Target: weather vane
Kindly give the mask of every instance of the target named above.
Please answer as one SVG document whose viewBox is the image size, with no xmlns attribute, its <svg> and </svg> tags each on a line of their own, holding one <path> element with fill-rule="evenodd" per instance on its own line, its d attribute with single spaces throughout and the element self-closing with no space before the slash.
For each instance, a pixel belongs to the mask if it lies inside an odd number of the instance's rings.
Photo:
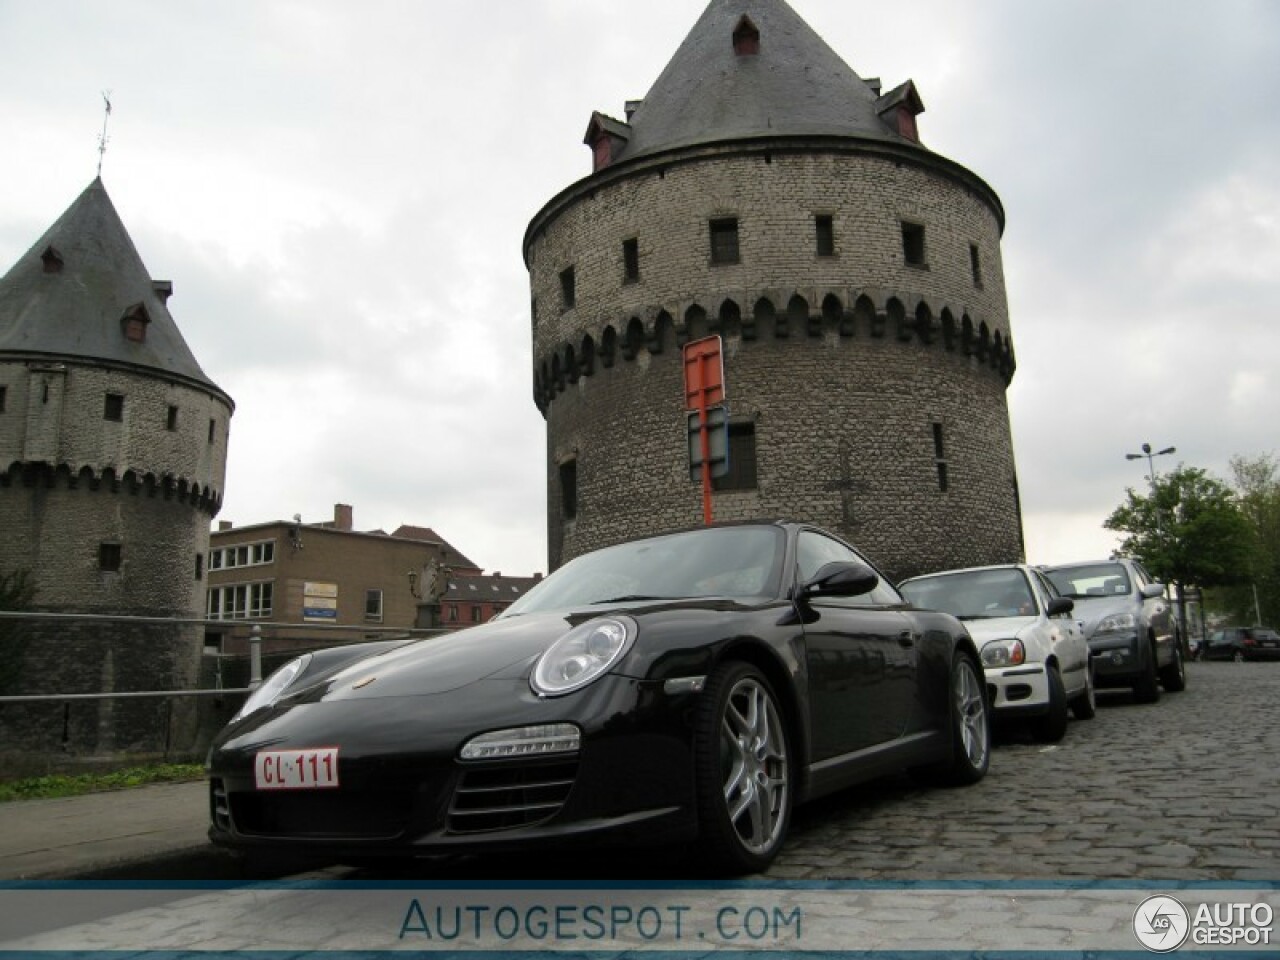
<svg viewBox="0 0 1280 960">
<path fill-rule="evenodd" d="M 98 139 L 98 149 L 99 157 L 97 167 L 97 176 L 101 175 L 102 162 L 108 140 L 107 133 L 107 124 L 112 110 L 112 106 L 109 98 L 112 91 L 104 91 L 102 95 L 105 107 L 104 112 L 104 119 L 101 133 Z"/>
</svg>

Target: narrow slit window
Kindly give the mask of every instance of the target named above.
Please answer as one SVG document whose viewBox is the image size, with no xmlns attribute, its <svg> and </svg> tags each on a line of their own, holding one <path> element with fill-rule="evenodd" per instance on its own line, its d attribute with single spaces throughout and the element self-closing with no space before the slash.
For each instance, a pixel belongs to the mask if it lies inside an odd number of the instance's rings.
<svg viewBox="0 0 1280 960">
<path fill-rule="evenodd" d="M 559 470 L 562 516 L 562 520 L 571 520 L 576 517 L 578 508 L 578 497 L 576 459 L 571 459 L 561 464 Z"/>
<path fill-rule="evenodd" d="M 208 442 L 212 444 L 215 440 L 216 436 L 216 419 L 210 419 L 208 426 Z"/>
<path fill-rule="evenodd" d="M 637 238 L 630 238 L 623 241 L 624 283 L 636 283 L 640 278 L 639 254 Z"/>
<path fill-rule="evenodd" d="M 7 395 L 7 386 L 3 385 L 0 385 L 0 413 L 5 412 Z"/>
<path fill-rule="evenodd" d="M 166 425 L 166 429 L 171 432 L 178 430 L 178 407 L 170 405 L 167 410 Z"/>
<path fill-rule="evenodd" d="M 573 309 L 576 303 L 576 280 L 574 267 L 570 266 L 559 274 L 563 310 Z"/>
<path fill-rule="evenodd" d="M 818 256 L 834 256 L 835 250 L 833 217 L 829 215 L 815 215 L 816 252 Z"/>
<path fill-rule="evenodd" d="M 106 393 L 104 403 L 104 419 L 110 421 L 119 422 L 123 421 L 124 403 L 125 399 L 123 395 L 114 393 Z"/>
<path fill-rule="evenodd" d="M 970 244 L 970 257 L 973 282 L 975 287 L 981 289 L 983 285 L 980 255 L 978 244 Z"/>
</svg>

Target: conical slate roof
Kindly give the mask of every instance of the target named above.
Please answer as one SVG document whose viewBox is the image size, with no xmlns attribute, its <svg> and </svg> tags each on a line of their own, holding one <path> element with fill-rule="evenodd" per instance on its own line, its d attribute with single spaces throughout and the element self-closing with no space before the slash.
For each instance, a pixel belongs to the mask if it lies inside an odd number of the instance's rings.
<svg viewBox="0 0 1280 960">
<path fill-rule="evenodd" d="M 99 177 L 93 181 L 67 210 L 0 281 L 0 356 L 15 354 L 115 362 L 150 369 L 199 383 L 222 395 L 222 391 L 205 376 L 183 338 L 133 244 Z M 141 341 L 129 339 L 122 330 L 126 315 L 146 317 L 145 334 Z"/>
<path fill-rule="evenodd" d="M 628 159 L 672 148 L 761 136 L 832 135 L 885 140 L 921 149 L 919 144 L 902 136 L 876 113 L 877 91 L 855 73 L 827 43 L 783 0 L 712 0 L 632 116 L 630 140 L 614 159 Z M 757 54 L 735 55 L 732 36 L 745 15 L 760 34 Z"/>
</svg>

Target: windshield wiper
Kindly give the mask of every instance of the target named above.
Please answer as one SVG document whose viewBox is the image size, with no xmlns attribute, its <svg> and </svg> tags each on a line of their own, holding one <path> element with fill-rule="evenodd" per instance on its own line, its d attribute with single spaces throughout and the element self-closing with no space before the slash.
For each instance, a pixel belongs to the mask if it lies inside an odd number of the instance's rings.
<svg viewBox="0 0 1280 960">
<path fill-rule="evenodd" d="M 624 595 L 596 601 L 592 601 L 592 605 L 639 601 L 650 601 L 680 599 L 679 598 L 634 594 L 631 595 Z"/>
</svg>

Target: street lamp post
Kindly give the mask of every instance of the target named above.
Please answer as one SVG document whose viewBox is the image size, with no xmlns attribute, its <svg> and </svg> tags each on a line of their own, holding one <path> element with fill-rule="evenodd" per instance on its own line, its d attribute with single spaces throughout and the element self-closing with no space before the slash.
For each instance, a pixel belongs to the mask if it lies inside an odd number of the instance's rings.
<svg viewBox="0 0 1280 960">
<path fill-rule="evenodd" d="M 1176 447 L 1170 446 L 1154 452 L 1150 444 L 1144 442 L 1141 446 L 1141 453 L 1126 453 L 1126 460 L 1139 460 L 1146 457 L 1149 469 L 1148 477 L 1151 487 L 1152 505 L 1155 515 L 1157 535 L 1162 544 L 1167 547 L 1158 499 L 1158 492 L 1154 462 L 1154 457 L 1176 453 Z M 1185 620 L 1185 609 L 1182 583 L 1177 583 L 1177 593 L 1176 618 L 1184 655 L 1186 654 L 1188 641 Z"/>
</svg>

